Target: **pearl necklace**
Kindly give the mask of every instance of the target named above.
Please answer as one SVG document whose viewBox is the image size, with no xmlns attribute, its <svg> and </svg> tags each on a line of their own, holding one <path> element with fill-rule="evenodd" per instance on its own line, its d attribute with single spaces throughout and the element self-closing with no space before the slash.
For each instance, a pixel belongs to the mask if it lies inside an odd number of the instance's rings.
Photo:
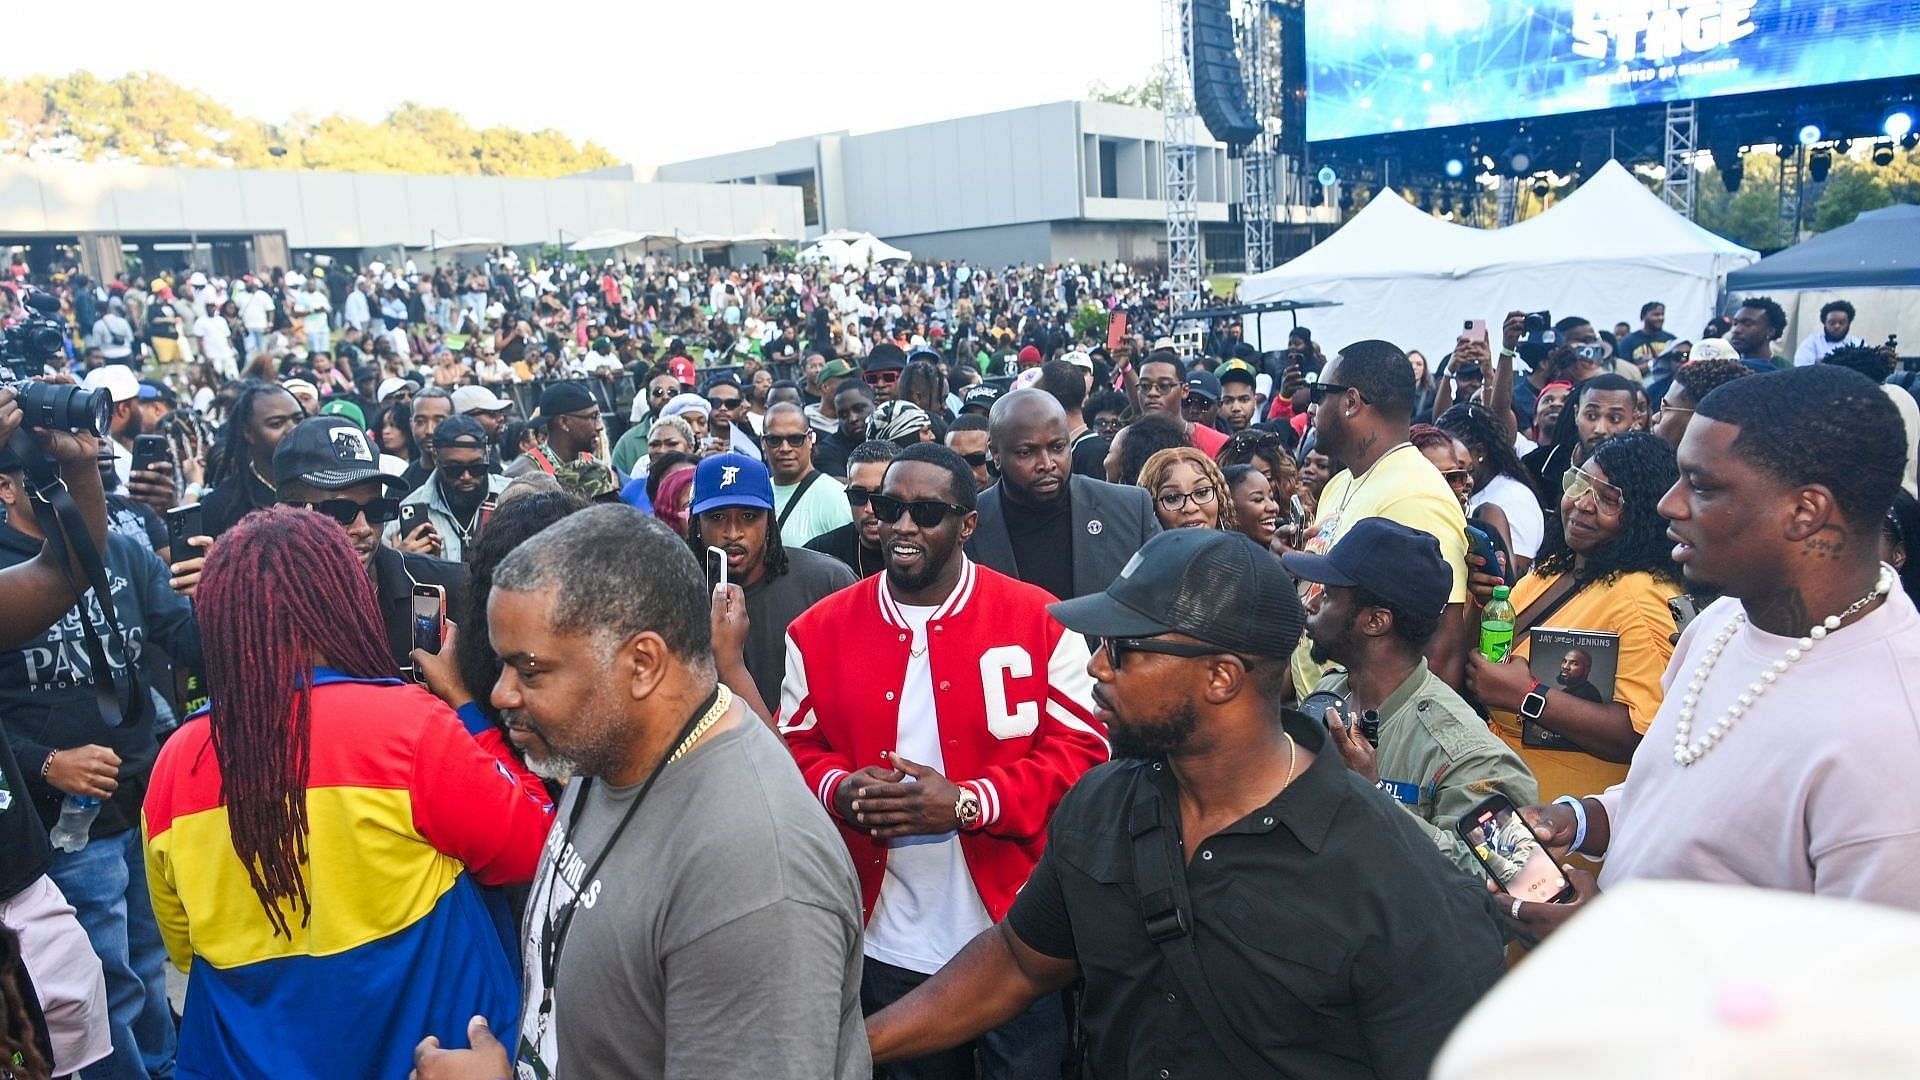
<svg viewBox="0 0 1920 1080">
<path fill-rule="evenodd" d="M 1839 628 L 1845 620 L 1889 593 L 1897 582 L 1895 571 L 1883 562 L 1875 588 L 1837 615 L 1829 616 L 1815 626 L 1780 658 L 1761 672 L 1759 680 L 1750 684 L 1697 742 L 1689 740 L 1700 695 L 1723 650 L 1748 618 L 1743 608 L 1713 640 L 1685 689 L 1676 721 L 1674 761 L 1683 768 L 1692 765 L 1718 744 L 1745 713 L 1790 666 L 1801 659 L 1820 641 Z"/>
</svg>

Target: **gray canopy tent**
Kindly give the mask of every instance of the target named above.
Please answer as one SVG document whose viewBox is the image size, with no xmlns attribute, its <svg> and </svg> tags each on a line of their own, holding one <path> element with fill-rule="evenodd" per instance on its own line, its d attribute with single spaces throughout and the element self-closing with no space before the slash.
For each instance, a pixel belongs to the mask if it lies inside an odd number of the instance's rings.
<svg viewBox="0 0 1920 1080">
<path fill-rule="evenodd" d="M 1853 332 L 1878 345 L 1887 334 L 1897 333 L 1902 340 L 1901 354 L 1910 356 L 1920 344 L 1920 205 L 1897 205 L 1862 213 L 1855 221 L 1778 252 L 1727 276 L 1729 296 L 1769 295 L 1789 313 L 1789 327 L 1781 342 L 1789 353 L 1807 334 L 1818 331 L 1820 306 L 1833 299 L 1846 299 L 1858 310 Z"/>
</svg>

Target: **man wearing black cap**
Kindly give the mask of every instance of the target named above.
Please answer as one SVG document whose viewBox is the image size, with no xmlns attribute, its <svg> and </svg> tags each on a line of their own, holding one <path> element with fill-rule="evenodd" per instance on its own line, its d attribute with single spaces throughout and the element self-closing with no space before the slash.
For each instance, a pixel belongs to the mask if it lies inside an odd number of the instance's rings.
<svg viewBox="0 0 1920 1080">
<path fill-rule="evenodd" d="M 1422 653 L 1445 611 L 1451 578 L 1434 537 L 1381 517 L 1356 523 L 1326 555 L 1287 552 L 1282 563 L 1296 578 L 1325 586 L 1311 605 L 1307 626 L 1314 661 L 1342 664 L 1346 670 L 1326 676 L 1302 704 L 1311 716 L 1328 718 L 1336 747 L 1353 771 L 1403 806 L 1446 856 L 1467 873 L 1484 876 L 1479 862 L 1453 828 L 1459 818 L 1494 791 L 1506 796 L 1516 806 L 1533 805 L 1539 792 L 1529 769 L 1455 691 L 1431 673 Z"/>
<path fill-rule="evenodd" d="M 488 441 L 485 430 L 476 418 L 460 414 L 443 421 L 434 435 L 435 467 L 430 478 L 403 498 L 400 505 L 424 505 L 428 519 L 410 537 L 400 537 L 398 520 L 387 524 L 382 541 L 401 550 L 433 555 L 449 561 L 461 562 L 484 522 L 492 504 L 511 481 L 491 472 L 487 459 Z"/>
<path fill-rule="evenodd" d="M 1183 417 L 1194 426 L 1217 430 L 1214 425 L 1222 392 L 1221 381 L 1211 371 L 1195 370 L 1186 377 L 1185 393 L 1181 404 Z"/>
<path fill-rule="evenodd" d="M 862 379 L 873 391 L 878 402 L 884 403 L 895 399 L 898 383 L 906 365 L 906 354 L 897 346 L 887 342 L 882 342 L 872 348 L 861 364 Z"/>
<path fill-rule="evenodd" d="M 1045 852 L 1003 921 L 984 931 L 930 981 L 868 1022 L 876 1065 L 961 1042 L 1085 975 L 1081 1013 L 1091 1073 L 1103 1076 L 1424 1077 L 1447 1032 L 1504 970 L 1501 937 L 1482 886 L 1452 869 L 1410 819 L 1342 765 L 1321 725 L 1282 707 L 1288 660 L 1306 618 L 1289 578 L 1266 550 L 1236 531 L 1184 530 L 1154 536 L 1106 593 L 1051 605 L 1067 628 L 1103 639 L 1088 668 L 1118 759 L 1083 776 L 1055 812 Z"/>
<path fill-rule="evenodd" d="M 446 589 L 449 610 L 460 610 L 467 581 L 462 565 L 418 554 L 405 554 L 380 542 L 380 528 L 398 518 L 400 504 L 394 496 L 402 481 L 381 471 L 364 431 L 349 420 L 330 415 L 304 420 L 282 440 L 273 458 L 276 493 L 279 503 L 306 507 L 328 516 L 341 525 L 373 580 L 391 656 L 402 671 L 411 672 L 412 629 L 411 596 L 414 584 L 438 585 Z"/>
<path fill-rule="evenodd" d="M 553 474 L 560 465 L 585 457 L 598 459 L 603 423 L 598 403 L 589 389 L 579 381 L 560 381 L 549 384 L 542 392 L 536 414 L 528 423 L 541 433 L 541 442 L 506 467 L 505 473 L 510 479 L 537 470 Z"/>
<path fill-rule="evenodd" d="M 976 415 L 986 418 L 990 413 L 993 405 L 1008 391 L 1003 387 L 986 383 L 979 383 L 967 389 L 963 396 L 959 416 Z"/>
</svg>

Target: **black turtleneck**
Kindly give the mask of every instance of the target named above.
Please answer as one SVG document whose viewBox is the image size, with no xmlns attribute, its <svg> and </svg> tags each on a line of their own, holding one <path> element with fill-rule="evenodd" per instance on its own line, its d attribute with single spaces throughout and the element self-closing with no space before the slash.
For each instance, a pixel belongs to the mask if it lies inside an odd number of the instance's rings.
<svg viewBox="0 0 1920 1080">
<path fill-rule="evenodd" d="M 1006 524 L 1019 579 L 1045 589 L 1060 600 L 1074 597 L 1072 516 L 1069 483 L 1054 500 L 1042 504 L 1026 501 L 1003 479 L 999 487 Z"/>
</svg>

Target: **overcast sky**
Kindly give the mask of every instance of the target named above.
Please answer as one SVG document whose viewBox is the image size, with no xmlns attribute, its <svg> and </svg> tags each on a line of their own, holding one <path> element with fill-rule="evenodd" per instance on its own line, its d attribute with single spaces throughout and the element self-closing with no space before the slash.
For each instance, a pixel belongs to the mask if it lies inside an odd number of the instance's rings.
<svg viewBox="0 0 1920 1080">
<path fill-rule="evenodd" d="M 100 32 L 81 32 L 74 9 L 54 4 L 15 5 L 8 18 L 5 75 L 60 74 L 83 68 L 107 78 L 147 69 L 209 94 L 242 115 L 281 122 L 297 111 L 376 119 L 405 99 L 456 110 L 477 126 L 550 127 L 600 143 L 620 159 L 646 165 L 745 148 L 827 130 L 867 131 L 1083 96 L 1090 81 L 1120 86 L 1146 78 L 1162 53 L 1159 0 L 1108 0 L 1095 6 L 1037 0 L 968 0 L 952 3 L 840 0 L 818 5 L 779 0 L 581 0 L 512 5 L 514 26 L 484 3 L 403 2 L 167 8 L 116 0 L 86 5 L 82 21 Z"/>
</svg>

